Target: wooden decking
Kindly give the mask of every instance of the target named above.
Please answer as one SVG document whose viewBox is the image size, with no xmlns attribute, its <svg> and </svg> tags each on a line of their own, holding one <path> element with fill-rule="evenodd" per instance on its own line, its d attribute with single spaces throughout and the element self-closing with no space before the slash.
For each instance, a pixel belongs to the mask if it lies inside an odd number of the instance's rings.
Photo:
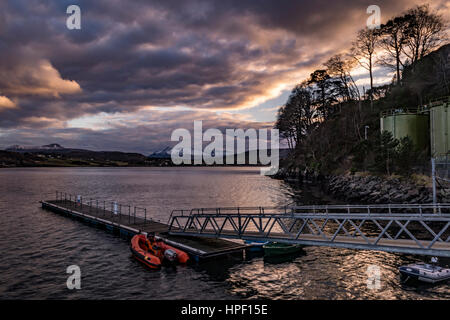
<svg viewBox="0 0 450 320">
<path fill-rule="evenodd" d="M 71 216 L 96 225 L 102 227 L 130 236 L 144 232 L 148 233 L 153 232 L 158 236 L 162 238 L 169 244 L 180 249 L 185 251 L 197 260 L 218 256 L 241 251 L 247 248 L 248 246 L 232 241 L 213 238 L 202 238 L 190 236 L 176 236 L 168 234 L 168 225 L 160 222 L 136 216 L 132 213 L 128 214 L 115 213 L 110 210 L 84 205 L 68 200 L 50 200 L 48 201 L 41 201 L 43 209 Z"/>
</svg>

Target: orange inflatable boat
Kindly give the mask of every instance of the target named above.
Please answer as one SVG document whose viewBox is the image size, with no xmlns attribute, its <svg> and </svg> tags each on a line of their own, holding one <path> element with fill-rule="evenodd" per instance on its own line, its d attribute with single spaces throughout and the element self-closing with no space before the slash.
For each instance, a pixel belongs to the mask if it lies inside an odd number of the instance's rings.
<svg viewBox="0 0 450 320">
<path fill-rule="evenodd" d="M 172 262 L 170 263 L 177 262 L 183 264 L 187 262 L 189 258 L 188 254 L 183 251 L 173 247 L 167 244 L 161 240 L 155 239 L 155 237 L 149 237 L 152 239 L 148 239 L 144 234 L 140 234 L 134 236 L 131 241 L 131 245 L 130 249 L 136 259 L 144 264 L 150 268 L 155 269 L 160 268 L 163 261 Z"/>
<path fill-rule="evenodd" d="M 139 261 L 148 267 L 152 269 L 159 269 L 161 266 L 161 262 L 160 258 L 154 255 L 149 242 L 144 235 L 135 235 L 132 239 L 130 249 L 134 257 Z"/>
</svg>

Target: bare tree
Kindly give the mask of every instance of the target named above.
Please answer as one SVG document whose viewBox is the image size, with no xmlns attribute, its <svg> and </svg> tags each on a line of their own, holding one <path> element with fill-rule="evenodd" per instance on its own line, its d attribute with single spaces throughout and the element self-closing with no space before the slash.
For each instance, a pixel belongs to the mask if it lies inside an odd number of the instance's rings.
<svg viewBox="0 0 450 320">
<path fill-rule="evenodd" d="M 357 36 L 356 41 L 353 42 L 351 50 L 351 55 L 358 63 L 358 64 L 369 72 L 370 82 L 370 89 L 369 94 L 371 106 L 371 109 L 373 109 L 373 102 L 374 80 L 373 76 L 374 62 L 374 58 L 376 46 L 379 39 L 379 34 L 378 30 L 374 29 L 370 29 L 366 28 L 359 31 Z"/>
<path fill-rule="evenodd" d="M 442 37 L 444 30 L 444 24 L 441 16 L 431 11 L 428 5 L 421 5 L 407 11 L 404 16 L 407 24 L 406 32 L 407 32 L 406 44 L 403 48 L 404 53 L 410 60 L 412 64 L 432 51 L 442 43 Z"/>
<path fill-rule="evenodd" d="M 391 68 L 396 71 L 396 80 L 398 85 L 401 85 L 401 71 L 405 65 L 403 49 L 407 42 L 408 35 L 407 31 L 407 22 L 404 16 L 396 17 L 381 26 L 379 33 L 381 35 L 380 42 L 381 46 L 385 51 L 385 55 L 379 59 L 379 63 L 383 65 Z"/>
</svg>

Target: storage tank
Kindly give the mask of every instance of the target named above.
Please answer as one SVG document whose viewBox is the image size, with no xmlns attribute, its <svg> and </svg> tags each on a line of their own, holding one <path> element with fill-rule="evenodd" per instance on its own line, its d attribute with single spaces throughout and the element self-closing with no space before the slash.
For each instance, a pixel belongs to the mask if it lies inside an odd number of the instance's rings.
<svg viewBox="0 0 450 320">
<path fill-rule="evenodd" d="M 449 102 L 449 98 L 438 103 L 434 103 L 430 108 L 430 112 L 431 136 L 430 134 L 431 142 L 431 153 L 433 157 L 443 156 L 449 152 L 449 146 L 448 133 L 450 125 Z"/>
<path fill-rule="evenodd" d="M 415 111 L 391 110 L 391 111 L 383 113 L 380 119 L 380 123 L 381 133 L 385 130 L 391 132 L 394 138 L 399 139 L 409 136 L 417 148 L 421 150 L 427 148 L 429 144 L 429 118 L 428 114 L 420 114 Z"/>
</svg>

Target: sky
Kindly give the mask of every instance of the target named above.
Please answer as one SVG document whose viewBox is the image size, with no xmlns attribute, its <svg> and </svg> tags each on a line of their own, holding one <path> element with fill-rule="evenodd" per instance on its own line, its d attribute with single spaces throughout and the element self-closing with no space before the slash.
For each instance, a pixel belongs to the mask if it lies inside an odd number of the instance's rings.
<svg viewBox="0 0 450 320">
<path fill-rule="evenodd" d="M 382 22 L 423 1 L 409 0 L 220 0 L 78 0 L 5 0 L 0 3 L 0 150 L 14 144 L 37 145 L 58 143 L 66 147 L 133 152 L 147 154 L 170 145 L 171 132 L 179 127 L 192 130 L 194 120 L 203 120 L 205 128 L 231 129 L 272 128 L 279 107 L 285 103 L 292 88 L 333 55 L 349 49 L 357 31 L 366 26 L 368 6 L 374 4 L 380 6 Z M 68 6 L 74 4 L 81 8 L 81 30 L 69 30 L 66 25 Z M 448 20 L 450 9 L 449 1 L 433 0 L 428 3 Z M 379 67 L 375 72 L 377 84 L 389 81 L 392 75 Z M 354 76 L 360 86 L 369 85 L 365 70 L 356 70 Z"/>
</svg>

